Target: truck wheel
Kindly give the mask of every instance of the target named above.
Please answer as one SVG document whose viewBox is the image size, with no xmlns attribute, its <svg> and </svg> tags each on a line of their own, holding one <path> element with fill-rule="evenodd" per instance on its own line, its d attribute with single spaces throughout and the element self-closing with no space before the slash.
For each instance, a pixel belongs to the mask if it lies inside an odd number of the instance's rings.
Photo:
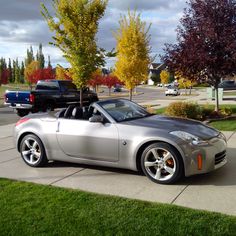
<svg viewBox="0 0 236 236">
<path fill-rule="evenodd" d="M 17 115 L 21 117 L 25 116 L 29 114 L 29 110 L 21 109 L 17 109 Z"/>
<path fill-rule="evenodd" d="M 46 102 L 46 103 L 43 109 L 43 112 L 49 112 L 54 110 L 54 106 L 52 102 Z"/>
</svg>

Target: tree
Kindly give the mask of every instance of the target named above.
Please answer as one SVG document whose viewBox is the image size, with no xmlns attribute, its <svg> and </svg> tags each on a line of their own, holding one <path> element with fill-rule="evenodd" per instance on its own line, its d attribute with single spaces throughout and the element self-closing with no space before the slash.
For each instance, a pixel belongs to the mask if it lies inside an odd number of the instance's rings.
<svg viewBox="0 0 236 236">
<path fill-rule="evenodd" d="M 161 83 L 164 84 L 168 84 L 169 83 L 169 79 L 170 75 L 168 71 L 164 70 L 162 70 L 160 74 Z"/>
<path fill-rule="evenodd" d="M 9 77 L 9 82 L 12 83 L 13 81 L 13 80 L 12 77 L 13 79 L 12 72 L 12 67 L 11 60 L 9 57 L 8 63 Z"/>
<path fill-rule="evenodd" d="M 61 80 L 72 80 L 71 73 L 69 69 L 66 69 L 61 66 L 57 66 L 56 69 L 56 79 Z"/>
<path fill-rule="evenodd" d="M 40 69 L 43 69 L 45 64 L 45 60 L 44 55 L 42 51 L 42 45 L 40 42 L 39 46 L 39 50 L 37 52 L 36 56 L 36 60 L 39 61 L 39 65 Z"/>
<path fill-rule="evenodd" d="M 120 82 L 118 78 L 114 75 L 110 74 L 111 75 L 104 76 L 103 83 L 103 84 L 107 86 L 109 90 L 109 97 L 111 93 L 111 88 L 117 84 L 121 83 Z"/>
<path fill-rule="evenodd" d="M 14 72 L 15 74 L 15 81 L 14 82 L 18 84 L 21 83 L 21 73 L 19 64 L 18 59 L 17 57 L 15 63 L 15 68 Z"/>
<path fill-rule="evenodd" d="M 34 55 L 32 46 L 30 46 L 30 49 L 27 49 L 27 56 L 25 60 L 25 64 L 26 68 L 33 60 L 34 62 Z"/>
<path fill-rule="evenodd" d="M 120 26 L 118 30 L 114 35 L 116 39 L 117 43 L 116 49 L 117 53 L 117 61 L 115 65 L 115 73 L 119 80 L 123 82 L 130 92 L 130 100 L 132 100 L 132 91 L 136 85 L 142 82 L 147 80 L 148 76 L 148 65 L 150 64 L 150 60 L 149 56 L 150 48 L 149 44 L 150 40 L 150 35 L 148 34 L 150 26 L 146 29 L 146 23 L 141 21 L 140 14 L 136 15 L 136 12 L 132 13 L 128 10 L 128 17 L 122 16 L 119 22 Z"/>
<path fill-rule="evenodd" d="M 173 45 L 166 45 L 165 51 L 166 52 L 162 59 L 169 67 L 176 71 L 178 71 L 185 77 L 191 80 L 200 80 L 206 82 L 214 87 L 216 91 L 216 99 L 215 110 L 219 112 L 218 86 L 222 79 L 228 76 L 236 73 L 236 2 L 232 0 L 189 0 L 187 9 L 185 9 L 184 14 L 177 29 L 177 43 Z"/>
<path fill-rule="evenodd" d="M 37 82 L 37 78 L 34 77 L 35 70 L 36 72 L 39 68 L 39 62 L 37 61 L 33 61 L 28 65 L 26 66 L 25 70 L 24 74 L 25 72 L 25 78 L 29 85 L 32 90 L 32 85 L 36 83 Z"/>
<path fill-rule="evenodd" d="M 91 78 L 88 82 L 88 85 L 93 87 L 96 92 L 98 92 L 98 88 L 100 84 L 101 86 L 103 83 L 104 75 L 103 75 L 101 70 L 99 69 L 97 69 L 97 70 L 93 72 Z"/>
<path fill-rule="evenodd" d="M 54 17 L 50 15 L 44 4 L 41 4 L 42 8 L 41 12 L 48 24 L 51 31 L 55 32 L 55 36 L 52 37 L 54 41 L 52 44 L 60 49 L 63 53 L 65 58 L 67 59 L 71 66 L 72 76 L 73 81 L 80 89 L 80 101 L 81 107 L 83 101 L 82 92 L 83 87 L 85 87 L 93 72 L 99 66 L 104 63 L 104 59 L 97 46 L 95 37 L 98 30 L 98 21 L 104 14 L 107 3 L 107 0 L 54 0 L 52 4 L 55 12 L 56 13 Z"/>
</svg>

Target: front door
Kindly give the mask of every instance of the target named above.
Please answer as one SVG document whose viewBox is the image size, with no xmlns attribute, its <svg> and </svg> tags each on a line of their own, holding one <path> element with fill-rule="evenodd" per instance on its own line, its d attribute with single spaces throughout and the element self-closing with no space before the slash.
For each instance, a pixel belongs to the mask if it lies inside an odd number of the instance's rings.
<svg viewBox="0 0 236 236">
<path fill-rule="evenodd" d="M 59 145 L 65 154 L 69 156 L 86 159 L 94 160 L 109 161 L 113 162 L 118 161 L 118 132 L 117 128 L 115 124 L 108 123 L 104 124 L 100 123 L 93 123 L 86 120 L 77 120 L 65 119 L 63 118 L 58 120 L 57 138 Z"/>
</svg>

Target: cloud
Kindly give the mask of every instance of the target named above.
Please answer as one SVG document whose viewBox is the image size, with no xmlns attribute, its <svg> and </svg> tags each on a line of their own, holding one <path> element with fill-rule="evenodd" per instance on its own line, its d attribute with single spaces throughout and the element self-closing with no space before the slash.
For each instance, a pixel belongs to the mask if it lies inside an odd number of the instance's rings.
<svg viewBox="0 0 236 236">
<path fill-rule="evenodd" d="M 36 49 L 41 42 L 43 45 L 43 50 L 45 54 L 51 53 L 51 60 L 53 64 L 61 63 L 66 63 L 59 50 L 49 45 L 48 42 L 52 40 L 52 32 L 50 32 L 47 25 L 40 12 L 40 2 L 44 3 L 51 13 L 52 11 L 51 1 L 45 0 L 8 0 L 1 4 L 0 13 L 0 57 L 23 58 L 26 53 L 26 51 L 32 44 Z M 120 26 L 118 22 L 121 15 L 127 14 L 128 9 L 135 10 L 141 14 L 141 18 L 148 23 L 153 23 L 150 30 L 151 38 L 152 54 L 160 54 L 165 43 L 171 43 L 175 41 L 176 35 L 175 30 L 184 7 L 185 7 L 185 0 L 133 0 L 110 0 L 104 17 L 101 19 L 97 36 L 99 46 L 109 50 L 113 49 L 117 45 L 112 33 Z M 110 66 L 115 61 L 112 59 L 108 62 Z"/>
</svg>

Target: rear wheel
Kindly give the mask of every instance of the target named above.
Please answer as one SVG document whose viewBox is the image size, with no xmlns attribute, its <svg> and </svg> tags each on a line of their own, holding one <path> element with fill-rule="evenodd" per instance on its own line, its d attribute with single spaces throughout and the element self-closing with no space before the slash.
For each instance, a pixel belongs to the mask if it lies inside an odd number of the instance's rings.
<svg viewBox="0 0 236 236">
<path fill-rule="evenodd" d="M 45 112 L 49 112 L 54 110 L 54 106 L 53 102 L 49 101 L 48 103 L 47 100 L 43 108 L 44 113 Z"/>
<path fill-rule="evenodd" d="M 170 145 L 169 144 L 160 142 L 161 143 L 155 143 L 148 146 L 144 151 L 141 157 L 141 166 L 143 171 L 146 176 L 154 182 L 162 184 L 167 184 L 176 182 L 181 176 L 183 172 L 183 163 L 181 158 L 175 149 Z"/>
<path fill-rule="evenodd" d="M 20 144 L 20 151 L 22 158 L 26 164 L 32 167 L 38 167 L 43 166 L 48 162 L 45 151 L 44 147 L 40 139 L 36 136 L 32 134 L 28 135 L 26 135 L 22 140 Z"/>
<path fill-rule="evenodd" d="M 17 115 L 21 117 L 25 116 L 29 114 L 29 110 L 23 109 L 17 109 L 16 112 L 17 110 Z"/>
</svg>

